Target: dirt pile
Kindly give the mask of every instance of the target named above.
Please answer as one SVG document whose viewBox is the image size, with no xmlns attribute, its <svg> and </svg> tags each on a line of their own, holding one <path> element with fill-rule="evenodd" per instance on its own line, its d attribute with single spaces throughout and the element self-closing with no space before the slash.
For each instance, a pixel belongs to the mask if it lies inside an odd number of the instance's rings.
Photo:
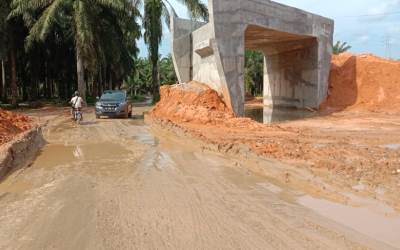
<svg viewBox="0 0 400 250">
<path fill-rule="evenodd" d="M 161 99 L 154 108 L 150 111 L 149 115 L 152 117 L 171 121 L 175 123 L 208 124 L 217 126 L 238 127 L 248 127 L 250 128 L 262 126 L 248 118 L 236 118 L 234 114 L 227 106 L 217 92 L 213 90 L 206 85 L 195 81 L 192 81 L 188 83 L 166 86 L 162 86 L 160 90 Z"/>
<path fill-rule="evenodd" d="M 363 55 L 356 55 L 348 53 L 344 53 L 333 57 L 329 82 L 329 91 L 327 100 L 321 105 L 321 109 L 342 110 L 346 109 L 379 112 L 400 112 L 400 61 L 394 61 L 388 60 L 372 55 L 367 54 Z"/>
<path fill-rule="evenodd" d="M 0 145 L 1 145 L 9 141 L 18 134 L 22 132 L 26 131 L 32 128 L 32 121 L 29 117 L 19 114 L 7 111 L 1 110 L 0 108 Z"/>
</svg>

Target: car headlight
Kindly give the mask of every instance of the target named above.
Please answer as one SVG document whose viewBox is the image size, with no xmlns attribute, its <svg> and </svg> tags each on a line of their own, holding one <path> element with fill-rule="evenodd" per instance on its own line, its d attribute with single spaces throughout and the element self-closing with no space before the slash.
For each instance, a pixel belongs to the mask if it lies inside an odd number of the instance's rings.
<svg viewBox="0 0 400 250">
<path fill-rule="evenodd" d="M 96 103 L 96 108 L 101 108 L 101 103 L 96 102 L 98 103 Z"/>
</svg>

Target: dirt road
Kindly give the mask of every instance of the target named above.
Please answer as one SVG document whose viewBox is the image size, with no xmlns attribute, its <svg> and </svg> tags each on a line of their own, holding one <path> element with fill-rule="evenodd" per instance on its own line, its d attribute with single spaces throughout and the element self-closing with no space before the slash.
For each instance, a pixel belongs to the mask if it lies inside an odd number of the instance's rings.
<svg viewBox="0 0 400 250">
<path fill-rule="evenodd" d="M 400 217 L 392 211 L 384 210 L 379 206 L 353 208 L 314 198 L 298 191 L 291 190 L 263 177 L 255 175 L 247 170 L 245 161 L 210 152 L 203 152 L 197 144 L 156 129 L 150 129 L 140 120 L 96 120 L 90 115 L 81 126 L 77 126 L 63 117 L 53 117 L 45 131 L 45 137 L 48 143 L 30 167 L 16 171 L 0 183 L 0 249 L 370 249 L 393 249 L 399 247 Z"/>
</svg>

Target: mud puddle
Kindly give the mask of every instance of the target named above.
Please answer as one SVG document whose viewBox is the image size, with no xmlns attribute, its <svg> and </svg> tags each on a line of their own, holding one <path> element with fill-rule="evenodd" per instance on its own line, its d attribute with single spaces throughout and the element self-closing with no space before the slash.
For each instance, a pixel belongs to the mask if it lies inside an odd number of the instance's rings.
<svg viewBox="0 0 400 250">
<path fill-rule="evenodd" d="M 400 248 L 400 214 L 396 213 L 393 209 L 381 203 L 374 201 L 353 196 L 349 194 L 351 198 L 350 202 L 355 203 L 351 206 L 336 203 L 326 200 L 312 197 L 308 195 L 303 196 L 297 199 L 298 203 L 338 223 L 353 229 L 370 237 L 379 241 L 381 241 L 396 248 Z"/>
<path fill-rule="evenodd" d="M 74 145 L 64 145 L 54 144 L 46 145 L 40 152 L 34 164 L 36 166 L 45 168 L 49 168 L 67 164 L 71 164 L 78 161 L 99 161 L 107 159 L 111 160 L 120 158 L 129 155 L 130 151 L 118 144 L 110 142 L 105 142 L 101 143 L 92 144 Z"/>
<path fill-rule="evenodd" d="M 306 118 L 310 118 L 319 114 L 316 112 L 310 112 L 310 111 L 291 108 L 275 108 L 273 109 L 269 107 L 247 106 L 245 109 L 245 116 L 254 120 L 258 122 L 267 124 L 271 123 L 275 123 L 287 121 L 297 120 Z"/>
</svg>

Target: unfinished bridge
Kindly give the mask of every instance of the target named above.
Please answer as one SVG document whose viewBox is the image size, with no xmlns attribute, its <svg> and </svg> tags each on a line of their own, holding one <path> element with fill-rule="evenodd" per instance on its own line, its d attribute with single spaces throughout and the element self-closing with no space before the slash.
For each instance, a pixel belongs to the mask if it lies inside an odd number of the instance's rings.
<svg viewBox="0 0 400 250">
<path fill-rule="evenodd" d="M 245 49 L 251 49 L 264 53 L 264 105 L 302 108 L 307 107 L 318 107 L 327 95 L 332 48 L 334 24 L 333 20 L 298 9 L 267 0 L 209 0 L 208 6 L 210 15 L 209 22 L 205 23 L 173 17 L 171 21 L 172 54 L 175 70 L 180 83 L 194 80 L 205 83 L 222 95 L 227 104 L 238 115 L 244 115 L 245 94 L 244 83 Z"/>
</svg>

